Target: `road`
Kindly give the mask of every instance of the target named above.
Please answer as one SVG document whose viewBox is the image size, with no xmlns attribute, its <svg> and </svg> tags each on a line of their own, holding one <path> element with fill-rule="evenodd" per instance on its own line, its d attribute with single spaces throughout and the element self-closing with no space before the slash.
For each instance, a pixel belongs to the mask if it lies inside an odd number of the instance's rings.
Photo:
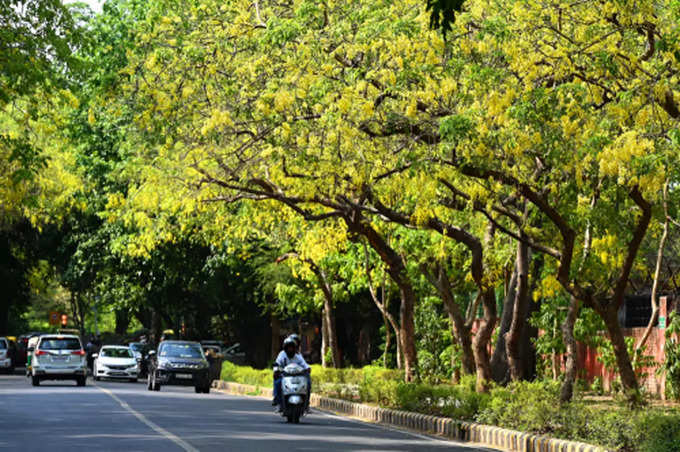
<svg viewBox="0 0 680 452">
<path fill-rule="evenodd" d="M 32 387 L 27 378 L 17 375 L 0 375 L 0 450 L 25 451 L 79 451 L 84 449 L 102 451 L 250 451 L 431 451 L 473 452 L 482 450 L 447 441 L 381 427 L 316 411 L 305 417 L 299 425 L 289 425 L 280 417 L 274 415 L 268 401 L 258 398 L 240 397 L 222 394 L 214 391 L 210 394 L 195 394 L 192 387 L 163 387 L 160 393 L 147 391 L 145 383 L 94 382 L 90 379 L 86 387 L 81 388 L 70 382 L 42 382 L 40 387 Z"/>
</svg>

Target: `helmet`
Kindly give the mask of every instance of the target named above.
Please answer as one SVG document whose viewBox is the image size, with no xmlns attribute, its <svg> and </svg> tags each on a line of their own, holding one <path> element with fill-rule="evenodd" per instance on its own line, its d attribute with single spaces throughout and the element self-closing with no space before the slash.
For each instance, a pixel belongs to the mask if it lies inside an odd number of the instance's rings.
<svg viewBox="0 0 680 452">
<path fill-rule="evenodd" d="M 284 340 L 283 345 L 283 349 L 288 357 L 288 358 L 292 358 L 294 357 L 297 350 L 297 342 L 293 339 L 290 337 L 288 337 Z"/>
<path fill-rule="evenodd" d="M 301 340 L 301 339 L 299 335 L 297 334 L 292 334 L 288 336 L 288 338 L 293 340 L 299 348 Z"/>
</svg>

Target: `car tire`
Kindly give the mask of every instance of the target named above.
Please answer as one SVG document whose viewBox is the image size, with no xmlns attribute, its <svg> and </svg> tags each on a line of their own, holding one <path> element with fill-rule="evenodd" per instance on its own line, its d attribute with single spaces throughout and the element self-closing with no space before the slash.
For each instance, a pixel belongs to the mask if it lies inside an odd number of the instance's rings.
<svg viewBox="0 0 680 452">
<path fill-rule="evenodd" d="M 137 383 L 138 379 L 136 378 L 131 378 L 128 380 L 132 383 Z"/>
<path fill-rule="evenodd" d="M 82 387 L 86 386 L 86 377 L 78 377 L 77 376 L 76 381 L 77 386 Z"/>
<path fill-rule="evenodd" d="M 31 376 L 32 386 L 40 386 L 40 378 L 36 376 Z"/>
<path fill-rule="evenodd" d="M 209 386 L 205 386 L 207 387 L 203 388 L 203 392 L 206 394 L 209 394 L 211 389 L 211 387 Z"/>
<path fill-rule="evenodd" d="M 194 389 L 195 389 L 195 393 L 201 393 L 203 392 L 203 388 L 199 387 L 200 386 L 195 386 Z"/>
</svg>

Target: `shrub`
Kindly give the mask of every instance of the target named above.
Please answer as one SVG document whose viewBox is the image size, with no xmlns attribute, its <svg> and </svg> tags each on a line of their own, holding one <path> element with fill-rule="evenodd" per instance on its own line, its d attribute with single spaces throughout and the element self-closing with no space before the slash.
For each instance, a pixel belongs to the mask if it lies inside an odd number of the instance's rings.
<svg viewBox="0 0 680 452">
<path fill-rule="evenodd" d="M 538 381 L 536 382 L 514 382 L 505 387 L 498 387 L 491 390 L 489 402 L 477 417 L 478 421 L 485 424 L 495 425 L 507 428 L 543 434 L 554 432 L 559 426 L 560 404 L 555 402 L 558 400 L 559 382 L 549 381 Z"/>
<path fill-rule="evenodd" d="M 267 369 L 261 370 L 246 366 L 239 366 L 225 360 L 222 365 L 221 380 L 257 386 L 272 386 L 272 371 Z"/>
<path fill-rule="evenodd" d="M 401 383 L 396 386 L 396 405 L 401 409 L 432 415 L 449 417 L 464 420 L 472 420 L 480 410 L 484 409 L 489 400 L 488 395 L 475 393 L 462 386 L 417 384 Z"/>
<path fill-rule="evenodd" d="M 676 452 L 680 451 L 680 414 L 676 413 L 672 414 L 651 413 L 643 416 L 638 425 L 640 432 L 638 436 L 642 438 L 639 449 L 642 452 L 655 452 L 659 451 L 672 452 Z"/>
</svg>

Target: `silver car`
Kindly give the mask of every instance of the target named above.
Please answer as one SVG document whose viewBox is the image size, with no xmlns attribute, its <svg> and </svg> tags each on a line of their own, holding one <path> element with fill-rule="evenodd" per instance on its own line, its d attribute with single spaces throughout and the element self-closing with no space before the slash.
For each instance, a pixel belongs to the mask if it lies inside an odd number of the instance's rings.
<svg viewBox="0 0 680 452">
<path fill-rule="evenodd" d="M 0 337 L 0 369 L 2 369 L 9 372 L 13 372 L 14 364 L 13 359 L 11 351 L 10 342 L 7 338 Z"/>
<path fill-rule="evenodd" d="M 38 343 L 33 353 L 31 364 L 31 374 L 33 386 L 38 386 L 42 380 L 75 380 L 78 386 L 86 386 L 87 370 L 86 354 L 79 337 L 74 335 L 63 335 L 49 334 L 40 336 Z"/>
</svg>

